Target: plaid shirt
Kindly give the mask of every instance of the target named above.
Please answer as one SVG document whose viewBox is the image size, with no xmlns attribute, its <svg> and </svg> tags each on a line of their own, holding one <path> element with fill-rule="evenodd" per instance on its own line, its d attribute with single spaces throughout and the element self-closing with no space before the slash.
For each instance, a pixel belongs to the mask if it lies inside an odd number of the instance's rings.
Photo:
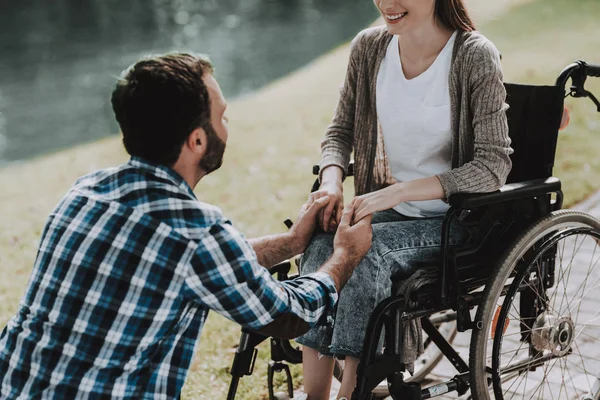
<svg viewBox="0 0 600 400">
<path fill-rule="evenodd" d="M 173 399 L 180 394 L 208 310 L 212 309 L 243 326 L 255 329 L 263 327 L 284 313 L 291 313 L 313 324 L 336 303 L 337 295 L 332 279 L 326 274 L 318 273 L 287 282 L 277 282 L 258 262 L 253 249 L 216 207 L 197 201 L 191 189 L 180 176 L 170 169 L 134 158 L 120 167 L 99 171 L 80 178 L 52 212 L 44 229 L 35 266 L 16 316 L 10 320 L 0 336 L 0 399 L 101 399 Z"/>
</svg>

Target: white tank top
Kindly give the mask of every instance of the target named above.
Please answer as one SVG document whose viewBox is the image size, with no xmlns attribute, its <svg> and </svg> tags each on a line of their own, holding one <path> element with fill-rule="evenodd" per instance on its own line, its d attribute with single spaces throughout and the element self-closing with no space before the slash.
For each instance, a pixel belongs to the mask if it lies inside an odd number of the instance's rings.
<svg viewBox="0 0 600 400">
<path fill-rule="evenodd" d="M 376 96 L 377 116 L 382 129 L 385 147 L 393 177 L 398 182 L 409 181 L 433 176 L 451 170 L 451 142 L 452 136 L 449 85 L 449 77 L 453 46 L 456 35 L 455 31 L 432 65 L 420 75 L 410 80 L 405 79 L 399 53 L 398 36 L 394 36 L 389 45 L 385 56 L 381 64 L 377 79 Z M 400 203 L 394 209 L 404 215 L 414 217 L 429 217 L 443 215 L 449 206 L 441 200 L 431 200 Z"/>
</svg>

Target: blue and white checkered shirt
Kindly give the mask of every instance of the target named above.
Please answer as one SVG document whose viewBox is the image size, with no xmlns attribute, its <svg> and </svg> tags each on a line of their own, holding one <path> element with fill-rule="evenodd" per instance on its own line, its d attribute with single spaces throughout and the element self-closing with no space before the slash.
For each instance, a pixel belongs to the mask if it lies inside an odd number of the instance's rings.
<svg viewBox="0 0 600 400">
<path fill-rule="evenodd" d="M 10 320 L 0 336 L 0 399 L 105 399 L 173 399 L 180 394 L 208 310 L 212 309 L 243 326 L 255 329 L 264 327 L 280 315 L 292 313 L 312 325 L 336 303 L 337 295 L 332 279 L 326 274 L 318 273 L 287 282 L 277 282 L 258 262 L 253 249 L 216 207 L 198 201 L 185 181 L 171 169 L 134 158 L 120 167 L 102 170 L 80 178 L 52 212 L 44 229 L 36 262 L 16 316 Z"/>
</svg>

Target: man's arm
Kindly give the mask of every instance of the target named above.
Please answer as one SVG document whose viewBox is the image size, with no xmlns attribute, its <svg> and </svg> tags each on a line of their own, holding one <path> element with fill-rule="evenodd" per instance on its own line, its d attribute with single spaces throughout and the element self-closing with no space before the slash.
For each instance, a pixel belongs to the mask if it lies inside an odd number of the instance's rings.
<svg viewBox="0 0 600 400">
<path fill-rule="evenodd" d="M 281 234 L 271 235 L 249 240 L 256 254 L 259 264 L 268 268 L 293 257 L 303 252 L 306 248 L 312 235 L 316 225 L 316 219 L 319 211 L 329 204 L 329 197 L 325 196 L 305 205 L 301 209 L 300 214 L 296 222 L 292 227 L 289 232 Z"/>
<path fill-rule="evenodd" d="M 306 322 L 294 314 L 288 313 L 280 316 L 266 326 L 257 331 L 266 336 L 271 336 L 280 337 L 286 339 L 290 339 L 295 338 L 309 331 L 311 325 Z M 334 252 L 331 258 L 319 269 L 318 273 L 325 274 L 332 280 L 337 292 L 339 292 L 349 279 L 356 265 L 352 266 L 353 260 L 350 259 L 341 252 Z"/>
<path fill-rule="evenodd" d="M 298 249 L 298 243 L 294 241 L 294 239 L 289 232 L 280 234 L 270 235 L 258 238 L 252 239 L 248 241 L 255 251 L 259 264 L 267 268 L 269 268 L 277 264 L 293 257 L 302 252 L 302 249 Z"/>
<path fill-rule="evenodd" d="M 370 247 L 372 235 L 369 218 L 349 227 L 353 212 L 345 210 L 334 244 L 335 248 L 333 256 L 318 272 L 289 281 L 279 282 L 271 276 L 267 269 L 260 266 L 254 252 L 249 244 L 237 230 L 227 223 L 213 226 L 206 238 L 200 242 L 193 255 L 186 282 L 186 295 L 240 324 L 270 336 L 289 338 L 297 337 L 304 333 L 320 319 L 322 315 L 331 310 L 337 301 L 337 294 Z"/>
<path fill-rule="evenodd" d="M 329 275 L 321 273 L 312 274 L 292 281 L 280 282 L 273 278 L 267 269 L 260 265 L 252 248 L 239 232 L 228 223 L 214 225 L 207 236 L 198 245 L 192 257 L 186 281 L 185 295 L 201 303 L 229 319 L 243 326 L 256 330 L 267 329 L 263 333 L 279 337 L 296 337 L 306 332 L 310 326 L 314 325 L 326 311 L 332 309 L 338 299 L 335 282 Z"/>
</svg>

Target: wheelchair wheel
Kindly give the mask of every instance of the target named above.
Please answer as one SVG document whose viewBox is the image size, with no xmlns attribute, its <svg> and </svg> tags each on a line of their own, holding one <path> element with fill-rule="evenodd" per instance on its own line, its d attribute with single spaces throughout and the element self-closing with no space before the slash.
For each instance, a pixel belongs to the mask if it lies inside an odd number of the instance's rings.
<svg viewBox="0 0 600 400">
<path fill-rule="evenodd" d="M 424 347 L 424 353 L 415 361 L 414 372 L 412 376 L 408 372 L 404 372 L 404 380 L 410 382 L 422 382 L 441 360 L 443 355 L 439 348 L 428 338 L 426 333 L 423 331 Z M 456 313 L 449 311 L 440 312 L 429 317 L 432 323 L 440 332 L 445 339 L 451 344 L 457 334 L 456 317 Z M 385 381 L 374 389 L 373 393 L 376 398 L 389 396 L 389 390 Z M 337 360 L 334 369 L 334 377 L 341 382 L 343 375 L 343 361 Z"/>
<path fill-rule="evenodd" d="M 591 393 L 590 398 L 596 398 L 600 376 L 600 221 L 584 213 L 573 211 L 556 211 L 539 221 L 520 236 L 500 261 L 484 292 L 483 302 L 478 308 L 476 317 L 477 327 L 473 332 L 470 351 L 471 387 L 473 399 L 579 399 Z"/>
</svg>

